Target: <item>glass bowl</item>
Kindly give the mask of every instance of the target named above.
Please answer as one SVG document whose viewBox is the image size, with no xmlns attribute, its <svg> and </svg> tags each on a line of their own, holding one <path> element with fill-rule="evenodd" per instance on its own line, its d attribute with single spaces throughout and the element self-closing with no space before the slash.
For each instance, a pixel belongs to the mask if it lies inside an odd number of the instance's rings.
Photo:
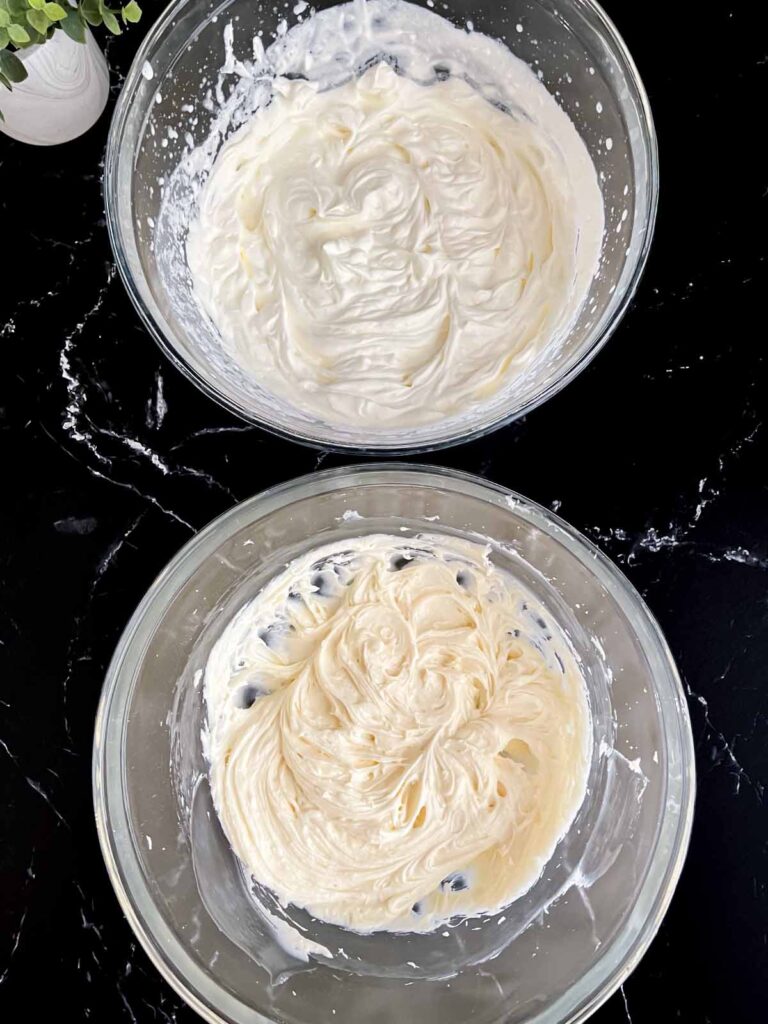
<svg viewBox="0 0 768 1024">
<path fill-rule="evenodd" d="M 578 374 L 612 334 L 634 293 L 649 250 L 657 207 L 658 167 L 655 133 L 647 97 L 629 52 L 608 17 L 593 0 L 455 0 L 437 5 L 440 15 L 503 41 L 534 69 L 574 122 L 596 166 L 604 199 L 605 231 L 600 266 L 580 314 L 559 347 L 537 359 L 529 371 L 468 412 L 417 427 L 352 426 L 322 421 L 260 387 L 223 349 L 212 323 L 200 311 L 193 296 L 185 253 L 187 218 L 161 218 L 161 197 L 183 155 L 208 137 L 217 102 L 227 96 L 237 80 L 235 74 L 219 75 L 221 67 L 233 69 L 253 57 L 253 38 L 258 32 L 268 41 L 283 20 L 294 22 L 293 3 L 264 4 L 246 0 L 179 0 L 168 7 L 148 33 L 129 72 L 116 107 L 107 146 L 105 169 L 105 196 L 108 228 L 119 272 L 143 321 L 166 354 L 193 382 L 230 411 L 269 430 L 314 445 L 337 449 L 358 449 L 377 454 L 425 451 L 478 437 L 534 409 Z M 333 6 L 318 0 L 316 9 Z M 224 37 L 231 22 L 232 37 Z"/>
<path fill-rule="evenodd" d="M 111 881 L 138 939 L 168 982 L 208 1021 L 362 1024 L 400 1021 L 558 1024 L 585 1019 L 626 978 L 656 933 L 677 881 L 689 840 L 695 785 L 692 737 L 686 704 L 672 659 L 654 618 L 629 582 L 594 546 L 556 516 L 521 497 L 477 478 L 445 469 L 373 465 L 319 473 L 273 488 L 231 509 L 189 541 L 154 583 L 127 626 L 108 671 L 95 727 L 94 795 L 99 836 Z M 373 531 L 405 537 L 427 532 L 490 540 L 493 560 L 520 579 L 568 635 L 586 677 L 593 722 L 593 749 L 587 796 L 575 820 L 532 890 L 497 915 L 467 919 L 427 934 L 358 934 L 299 916 L 307 938 L 327 947 L 333 958 L 312 956 L 306 962 L 287 954 L 257 912 L 211 807 L 200 737 L 204 716 L 200 678 L 208 651 L 234 612 L 291 559 L 317 546 Z"/>
</svg>

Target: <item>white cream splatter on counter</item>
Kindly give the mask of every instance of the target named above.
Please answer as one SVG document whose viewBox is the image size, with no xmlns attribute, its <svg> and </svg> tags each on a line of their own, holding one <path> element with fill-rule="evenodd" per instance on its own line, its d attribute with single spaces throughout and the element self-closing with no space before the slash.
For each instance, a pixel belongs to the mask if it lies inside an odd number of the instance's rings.
<svg viewBox="0 0 768 1024">
<path fill-rule="evenodd" d="M 196 296 L 220 332 L 225 348 L 261 386 L 322 419 L 353 425 L 416 426 L 459 414 L 487 400 L 563 339 L 579 312 L 597 268 L 603 229 L 602 200 L 594 166 L 573 124 L 529 68 L 498 43 L 487 50 L 498 61 L 499 95 L 511 113 L 504 112 L 457 72 L 424 85 L 382 63 L 332 89 L 323 77 L 313 81 L 273 80 L 271 98 L 227 143 L 212 166 L 188 240 L 187 256 Z M 426 42 L 407 32 L 410 4 L 386 4 L 388 24 L 404 24 L 388 47 L 408 73 L 422 70 Z M 432 14 L 444 26 L 457 54 L 474 52 L 465 40 L 474 39 Z M 315 16 L 302 26 L 309 44 L 318 42 L 310 30 Z"/>
<path fill-rule="evenodd" d="M 584 681 L 566 640 L 553 620 L 513 578 L 492 564 L 489 548 L 450 537 L 424 534 L 413 540 L 376 534 L 317 549 L 293 562 L 236 614 L 214 646 L 205 669 L 211 784 L 215 806 L 233 849 L 256 880 L 273 891 L 282 904 L 303 907 L 318 918 L 357 930 L 426 931 L 452 916 L 497 911 L 534 884 L 584 798 L 591 747 L 591 725 Z"/>
</svg>

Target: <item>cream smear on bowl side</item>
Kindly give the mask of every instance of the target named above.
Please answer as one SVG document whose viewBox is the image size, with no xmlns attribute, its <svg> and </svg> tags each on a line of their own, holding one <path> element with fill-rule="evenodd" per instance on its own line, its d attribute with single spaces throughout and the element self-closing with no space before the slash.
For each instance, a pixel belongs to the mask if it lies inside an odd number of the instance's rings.
<svg viewBox="0 0 768 1024">
<path fill-rule="evenodd" d="M 253 63 L 241 63 L 231 53 L 223 72 L 241 76 L 231 97 L 221 99 L 211 138 L 184 158 L 165 196 L 164 216 L 192 222 L 186 250 L 196 298 L 218 330 L 224 348 L 260 386 L 319 419 L 352 425 L 415 426 L 454 416 L 485 401 L 558 347 L 578 314 L 597 268 L 603 232 L 603 205 L 594 165 L 575 127 L 534 73 L 501 42 L 457 28 L 433 12 L 396 0 L 340 5 L 315 14 L 282 34 L 264 51 L 258 42 Z"/>
</svg>

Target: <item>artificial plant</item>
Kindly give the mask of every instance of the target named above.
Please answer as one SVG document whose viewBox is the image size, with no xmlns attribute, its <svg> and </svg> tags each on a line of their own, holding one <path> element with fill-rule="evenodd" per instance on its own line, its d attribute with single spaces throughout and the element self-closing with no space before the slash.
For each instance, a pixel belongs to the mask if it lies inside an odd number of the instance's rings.
<svg viewBox="0 0 768 1024">
<path fill-rule="evenodd" d="M 86 27 L 103 25 L 111 34 L 121 34 L 123 24 L 139 22 L 141 10 L 136 0 L 131 0 L 121 8 L 111 8 L 102 0 L 10 0 L 0 0 L 0 83 L 8 89 L 27 78 L 27 70 L 15 51 L 44 43 L 58 30 L 62 30 L 76 42 L 85 43 Z"/>
</svg>

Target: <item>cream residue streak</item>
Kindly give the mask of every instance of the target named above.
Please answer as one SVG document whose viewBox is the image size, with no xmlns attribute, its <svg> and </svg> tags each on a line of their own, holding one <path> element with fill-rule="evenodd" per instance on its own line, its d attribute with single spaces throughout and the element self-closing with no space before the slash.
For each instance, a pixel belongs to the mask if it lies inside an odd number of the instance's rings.
<svg viewBox="0 0 768 1024">
<path fill-rule="evenodd" d="M 198 220 L 190 228 L 187 255 L 196 294 L 238 362 L 264 386 L 323 419 L 350 424 L 406 426 L 436 421 L 487 399 L 565 332 L 580 310 L 597 266 L 603 222 L 602 201 L 593 165 L 572 123 L 523 64 L 527 87 L 519 93 L 529 107 L 510 116 L 457 76 L 421 85 L 381 63 L 341 87 L 322 90 L 317 82 L 275 79 L 273 98 L 223 147 L 202 193 Z"/>
<path fill-rule="evenodd" d="M 290 564 L 232 619 L 211 651 L 204 675 L 210 737 L 210 776 L 215 806 L 233 849 L 252 875 L 285 903 L 303 907 L 321 919 L 359 930 L 429 930 L 448 917 L 496 911 L 526 891 L 537 879 L 583 800 L 591 748 L 590 718 L 584 681 L 566 640 L 553 621 L 511 577 L 493 565 L 487 548 L 446 536 L 422 535 L 413 540 L 374 534 L 315 550 Z"/>
</svg>

